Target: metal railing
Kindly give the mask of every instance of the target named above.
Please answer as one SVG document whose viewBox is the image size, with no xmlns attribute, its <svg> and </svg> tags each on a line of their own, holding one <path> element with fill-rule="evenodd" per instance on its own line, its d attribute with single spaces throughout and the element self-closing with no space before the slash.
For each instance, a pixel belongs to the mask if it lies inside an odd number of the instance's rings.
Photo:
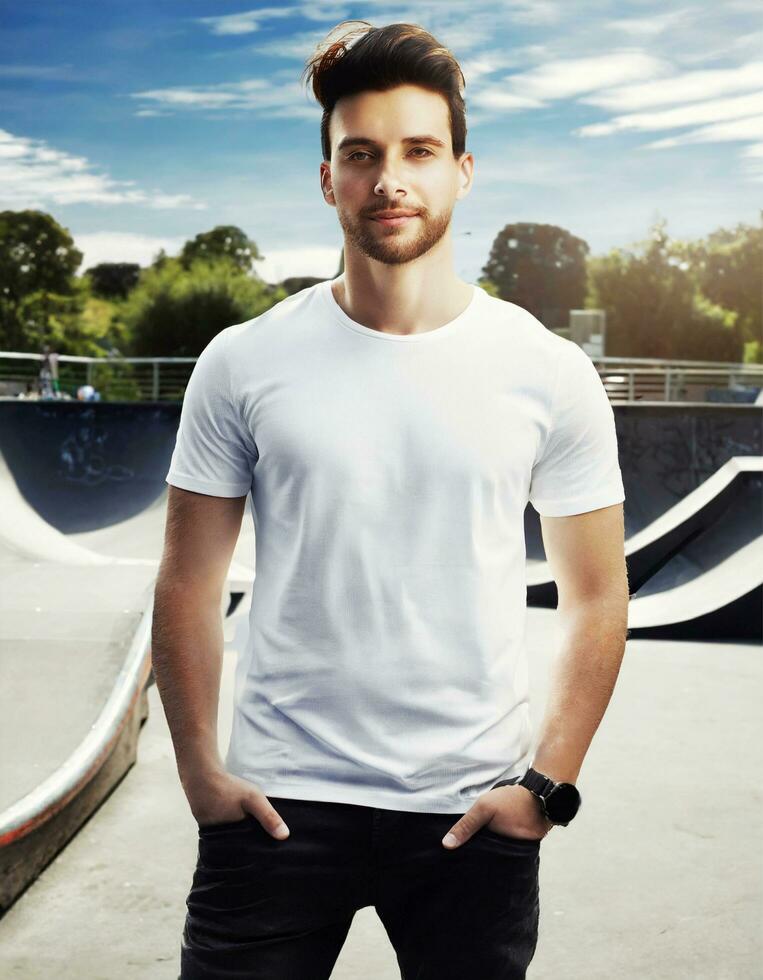
<svg viewBox="0 0 763 980">
<path fill-rule="evenodd" d="M 603 356 L 593 358 L 611 402 L 666 401 L 670 402 L 743 401 L 753 402 L 763 384 L 763 365 L 704 361 Z M 104 401 L 180 401 L 197 357 L 107 357 L 99 358 L 61 354 L 57 359 L 59 397 L 76 399 L 78 389 L 85 384 L 93 385 Z M 25 394 L 27 387 L 36 388 L 42 359 L 42 354 L 0 351 L 0 396 L 15 397 Z"/>
<path fill-rule="evenodd" d="M 86 384 L 92 385 L 100 394 L 101 401 L 181 401 L 197 357 L 92 357 L 60 354 L 57 358 L 57 387 L 60 397 L 77 399 L 77 389 Z M 13 397 L 26 393 L 28 386 L 36 387 L 43 355 L 38 354 L 0 351 L 0 395 Z"/>
<path fill-rule="evenodd" d="M 763 365 L 724 362 L 643 358 L 604 357 L 592 357 L 611 402 L 663 401 L 668 402 L 742 401 L 754 402 L 763 384 Z"/>
</svg>

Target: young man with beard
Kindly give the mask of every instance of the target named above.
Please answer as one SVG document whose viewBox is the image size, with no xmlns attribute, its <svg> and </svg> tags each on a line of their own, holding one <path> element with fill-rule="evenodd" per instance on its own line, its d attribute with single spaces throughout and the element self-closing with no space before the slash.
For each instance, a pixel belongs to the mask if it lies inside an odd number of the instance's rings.
<svg viewBox="0 0 763 980">
<path fill-rule="evenodd" d="M 466 150 L 462 75 L 452 55 L 419 26 L 399 23 L 380 28 L 363 25 L 320 49 L 307 65 L 323 114 L 320 189 L 344 231 L 345 272 L 281 301 L 264 314 L 219 332 L 202 352 L 189 383 L 167 481 L 170 488 L 164 555 L 155 594 L 153 665 L 174 743 L 180 777 L 199 830 L 199 848 L 181 946 L 181 978 L 328 979 L 357 909 L 373 904 L 394 946 L 403 977 L 430 980 L 522 978 L 537 946 L 539 850 L 551 826 L 568 824 L 581 804 L 575 781 L 616 682 L 627 633 L 628 587 L 624 557 L 623 492 L 612 409 L 592 362 L 579 346 L 549 331 L 532 315 L 453 274 L 452 209 L 470 191 L 475 160 Z M 546 553 L 558 587 L 563 644 L 534 753 L 527 684 L 524 512 L 529 500 L 540 514 Z M 222 646 L 220 607 L 223 584 L 250 492 L 257 552 L 247 643 L 237 667 L 234 724 L 226 760 L 217 753 L 216 724 Z"/>
</svg>

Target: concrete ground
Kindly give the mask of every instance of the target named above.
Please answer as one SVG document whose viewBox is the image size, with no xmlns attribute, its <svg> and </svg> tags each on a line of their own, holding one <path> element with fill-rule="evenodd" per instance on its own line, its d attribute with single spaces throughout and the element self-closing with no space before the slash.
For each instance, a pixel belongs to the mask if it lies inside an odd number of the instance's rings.
<svg viewBox="0 0 763 980">
<path fill-rule="evenodd" d="M 757 980 L 762 976 L 763 822 L 760 818 L 762 652 L 759 645 L 630 640 L 612 700 L 578 778 L 584 804 L 573 824 L 553 829 L 541 844 L 541 915 L 538 948 L 527 975 L 535 980 Z M 140 737 L 138 761 L 106 801 L 0 922 L 0 976 L 29 980 L 175 980 L 178 974 L 179 940 L 197 849 L 196 826 L 178 781 L 170 738 L 156 686 L 150 688 L 150 715 Z M 333 980 L 400 980 L 394 952 L 373 907 L 358 911 L 333 973 Z M 559 643 L 552 610 L 529 609 L 528 644 L 535 731 L 544 708 L 550 662 Z M 220 717 L 221 745 L 227 748 L 237 638 L 236 617 L 228 622 Z"/>
</svg>

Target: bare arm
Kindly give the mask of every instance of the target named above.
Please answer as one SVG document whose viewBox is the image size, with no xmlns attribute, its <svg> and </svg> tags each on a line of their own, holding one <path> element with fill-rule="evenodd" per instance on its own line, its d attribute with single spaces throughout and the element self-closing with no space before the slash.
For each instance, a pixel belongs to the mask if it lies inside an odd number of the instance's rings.
<svg viewBox="0 0 763 980">
<path fill-rule="evenodd" d="M 629 593 L 625 560 L 623 503 L 576 515 L 557 517 L 540 517 L 544 546 L 559 595 L 557 615 L 565 640 L 553 667 L 552 683 L 532 767 L 556 781 L 575 783 L 585 755 L 611 697 L 625 649 Z M 459 846 L 484 825 L 497 832 L 540 840 L 553 825 L 542 813 L 530 791 L 515 784 L 487 791 L 453 826 L 442 842 L 446 847 Z M 451 835 L 455 840 L 446 844 Z"/>
<path fill-rule="evenodd" d="M 554 662 L 549 697 L 532 766 L 556 781 L 575 782 L 590 744 L 609 703 L 623 658 L 627 634 L 629 590 L 624 550 L 623 504 L 618 504 L 585 513 L 566 517 L 540 517 L 545 551 L 559 594 L 557 617 L 563 636 L 563 646 Z"/>
<path fill-rule="evenodd" d="M 289 832 L 280 815 L 257 785 L 227 771 L 218 749 L 217 722 L 223 649 L 223 619 L 221 606 L 227 573 L 240 530 L 246 496 L 227 498 L 187 491 L 170 485 L 163 554 L 155 587 L 152 632 L 152 658 L 154 674 L 171 733 L 180 779 L 192 812 L 200 826 L 242 819 L 252 813 L 270 834 L 282 840 Z"/>
<path fill-rule="evenodd" d="M 170 486 L 169 491 L 163 555 L 155 587 L 152 633 L 152 659 L 154 673 L 172 737 L 180 778 L 184 785 L 203 770 L 223 766 L 217 742 L 217 720 L 223 645 L 223 633 L 221 607 L 223 587 L 240 529 L 246 497 L 224 498 L 197 493 Z"/>
</svg>

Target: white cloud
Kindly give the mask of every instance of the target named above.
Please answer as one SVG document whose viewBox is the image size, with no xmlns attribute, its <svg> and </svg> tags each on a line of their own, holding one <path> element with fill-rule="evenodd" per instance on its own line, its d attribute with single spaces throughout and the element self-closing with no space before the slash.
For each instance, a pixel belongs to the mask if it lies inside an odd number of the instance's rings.
<svg viewBox="0 0 763 980">
<path fill-rule="evenodd" d="M 713 142 L 759 140 L 763 139 L 763 113 L 757 115 L 741 118 L 706 126 L 678 136 L 666 138 L 646 145 L 646 148 L 661 149 L 680 145 Z"/>
<path fill-rule="evenodd" d="M 481 54 L 485 47 L 495 43 L 496 38 L 510 37 L 518 33 L 517 25 L 551 28 L 562 20 L 565 6 L 556 0 L 471 0 L 467 11 L 459 4 L 445 3 L 441 0 L 417 0 L 413 2 L 390 0 L 366 0 L 366 4 L 358 5 L 357 16 L 377 26 L 389 23 L 412 22 L 422 25 L 460 57 L 470 52 Z M 303 61 L 314 52 L 317 44 L 324 42 L 330 30 L 332 41 L 342 33 L 334 31 L 344 19 L 352 19 L 348 7 L 343 4 L 314 0 L 310 4 L 294 5 L 284 9 L 302 19 L 322 23 L 321 29 L 309 31 L 289 31 L 283 36 L 261 41 L 246 50 L 272 57 Z M 243 16 L 248 19 L 240 25 L 243 30 L 248 23 L 258 24 L 260 11 L 248 11 Z M 219 18 L 204 18 L 204 21 L 216 22 Z M 239 20 L 241 14 L 231 15 Z"/>
<path fill-rule="evenodd" d="M 740 118 L 751 115 L 763 109 L 763 91 L 732 98 L 712 100 L 649 113 L 637 113 L 616 117 L 607 123 L 595 124 L 584 126 L 574 132 L 579 135 L 586 137 L 608 135 L 615 132 L 630 130 L 644 131 L 677 128 Z"/>
<path fill-rule="evenodd" d="M 134 186 L 135 181 L 118 181 L 107 175 L 92 172 L 92 164 L 84 157 L 77 157 L 49 147 L 41 140 L 20 137 L 0 129 L 0 205 L 16 209 L 25 208 L 43 209 L 52 204 L 136 204 L 152 209 L 205 209 L 207 205 L 183 194 L 166 194 L 156 189 L 146 191 Z"/>
<path fill-rule="evenodd" d="M 110 232 L 73 234 L 76 247 L 83 252 L 83 260 L 80 268 L 80 272 L 102 262 L 127 262 L 136 263 L 144 267 L 148 267 L 162 248 L 168 256 L 177 255 L 185 242 L 185 238 L 173 237 L 157 237 L 132 233 Z"/>
<path fill-rule="evenodd" d="M 177 111 L 249 111 L 268 117 L 278 117 L 320 119 L 321 111 L 314 100 L 308 101 L 309 95 L 298 81 L 273 85 L 268 78 L 252 78 L 237 82 L 191 87 L 179 87 L 145 90 L 129 94 L 131 98 L 147 100 L 162 109 L 164 115 Z M 146 108 L 139 110 L 140 114 L 146 114 Z"/>
<path fill-rule="evenodd" d="M 299 11 L 299 7 L 284 6 L 256 9 L 238 12 L 233 14 L 195 18 L 196 22 L 209 26 L 213 35 L 236 35 L 247 34 L 259 30 L 261 21 L 290 16 Z"/>
<path fill-rule="evenodd" d="M 162 248 L 168 256 L 177 256 L 185 243 L 185 237 L 156 236 L 105 231 L 100 233 L 74 234 L 75 246 L 84 253 L 80 272 L 102 262 L 132 262 L 144 267 L 149 266 Z M 254 272 L 266 282 L 275 283 L 292 276 L 310 276 L 325 278 L 334 276 L 339 266 L 341 248 L 340 244 L 335 247 L 312 246 L 276 249 L 268 249 L 266 257 L 253 263 Z"/>
<path fill-rule="evenodd" d="M 460 65 L 468 86 L 477 86 L 484 77 L 506 69 L 522 67 L 547 56 L 546 48 L 542 45 L 529 45 L 508 49 L 501 49 L 487 48 L 471 57 L 459 61 Z"/>
<path fill-rule="evenodd" d="M 691 8 L 685 7 L 678 10 L 665 12 L 661 14 L 653 13 L 647 17 L 635 18 L 624 18 L 608 22 L 603 26 L 616 30 L 621 31 L 631 36 L 644 39 L 654 38 L 668 30 L 676 27 L 694 13 Z"/>
<path fill-rule="evenodd" d="M 85 80 L 88 75 L 78 70 L 72 70 L 73 66 L 69 64 L 59 66 L 49 65 L 33 65 L 9 64 L 0 66 L 0 78 L 19 79 L 52 80 Z"/>
<path fill-rule="evenodd" d="M 254 261 L 254 269 L 265 282 L 276 283 L 293 276 L 312 276 L 320 278 L 334 277 L 338 269 L 341 255 L 341 243 L 334 247 L 324 247 L 318 246 L 280 249 L 268 249 L 265 258 Z"/>
<path fill-rule="evenodd" d="M 633 85 L 616 87 L 582 97 L 579 101 L 614 111 L 630 111 L 652 106 L 665 105 L 702 100 L 729 93 L 748 90 L 763 86 L 763 61 L 756 61 L 734 68 L 711 70 L 700 70 Z"/>
<path fill-rule="evenodd" d="M 254 54 L 263 55 L 276 59 L 305 61 L 313 52 L 318 42 L 323 39 L 323 31 L 317 32 L 291 33 L 287 36 L 275 38 L 270 41 L 252 45 L 247 50 Z"/>
<path fill-rule="evenodd" d="M 467 93 L 468 109 L 485 110 L 470 116 L 470 126 L 475 127 L 490 120 L 496 113 L 543 108 L 554 100 L 568 99 L 599 88 L 637 79 L 661 77 L 671 70 L 668 63 L 640 51 L 625 51 L 582 58 L 554 60 L 522 72 L 511 74 L 498 81 L 485 82 L 479 88 L 479 80 L 494 72 L 495 61 L 490 57 L 483 60 L 475 59 L 469 66 L 475 74 L 478 86 L 475 92 Z M 522 53 L 532 50 L 526 47 Z"/>
<path fill-rule="evenodd" d="M 475 159 L 474 178 L 475 182 L 474 189 L 478 197 L 483 188 L 491 186 L 506 189 L 518 184 L 542 186 L 556 188 L 588 180 L 587 161 L 582 152 L 576 148 L 548 153 L 534 143 L 522 143 L 515 146 L 510 155 L 499 157 L 491 155 L 479 156 Z"/>
<path fill-rule="evenodd" d="M 517 23 L 521 23 L 530 26 L 545 26 L 554 24 L 561 19 L 562 4 L 548 0 L 515 0 L 509 3 L 512 19 Z"/>
<path fill-rule="evenodd" d="M 544 103 L 536 99 L 533 99 L 503 91 L 496 87 L 488 86 L 477 92 L 468 99 L 469 106 L 477 108 L 503 110 L 522 110 L 543 107 Z"/>
<path fill-rule="evenodd" d="M 763 182 L 763 141 L 754 143 L 742 149 L 740 153 L 741 167 L 743 172 L 747 179 L 759 182 Z"/>
<path fill-rule="evenodd" d="M 665 61 L 639 51 L 622 51 L 581 58 L 552 61 L 525 72 L 507 76 L 497 89 L 505 92 L 507 84 L 511 94 L 540 102 L 573 97 L 594 90 L 627 82 L 664 76 L 671 68 Z"/>
</svg>

